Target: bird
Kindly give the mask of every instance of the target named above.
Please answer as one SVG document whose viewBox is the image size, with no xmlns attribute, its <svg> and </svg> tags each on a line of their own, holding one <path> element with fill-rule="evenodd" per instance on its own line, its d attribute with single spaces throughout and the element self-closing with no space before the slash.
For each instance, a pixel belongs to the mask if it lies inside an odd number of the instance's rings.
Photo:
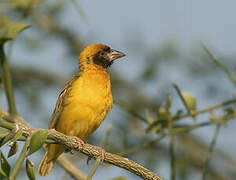
<svg viewBox="0 0 236 180">
<path fill-rule="evenodd" d="M 80 54 L 78 60 L 79 67 L 77 73 L 68 81 L 58 97 L 56 105 L 49 124 L 49 129 L 54 129 L 66 135 L 78 137 L 82 142 L 96 130 L 101 124 L 112 107 L 113 102 L 109 72 L 109 68 L 115 60 L 125 56 L 125 54 L 119 51 L 112 49 L 109 46 L 99 43 L 86 47 Z M 66 151 L 66 146 L 59 144 L 50 144 L 46 146 L 46 151 L 43 158 L 40 163 L 38 171 L 41 176 L 45 176 L 50 173 L 56 160 L 62 153 Z"/>
</svg>

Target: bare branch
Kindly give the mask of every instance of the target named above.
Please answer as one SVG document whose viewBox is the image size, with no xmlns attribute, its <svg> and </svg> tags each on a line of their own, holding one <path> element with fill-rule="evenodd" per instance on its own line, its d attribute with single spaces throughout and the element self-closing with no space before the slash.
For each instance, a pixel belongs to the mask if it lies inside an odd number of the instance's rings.
<svg viewBox="0 0 236 180">
<path fill-rule="evenodd" d="M 202 45 L 204 49 L 207 53 L 213 62 L 225 73 L 234 85 L 236 85 L 236 78 L 234 77 L 233 76 L 229 70 L 225 65 L 221 63 L 219 59 L 213 54 L 211 52 L 208 48 L 206 44 L 203 42 Z"/>
</svg>

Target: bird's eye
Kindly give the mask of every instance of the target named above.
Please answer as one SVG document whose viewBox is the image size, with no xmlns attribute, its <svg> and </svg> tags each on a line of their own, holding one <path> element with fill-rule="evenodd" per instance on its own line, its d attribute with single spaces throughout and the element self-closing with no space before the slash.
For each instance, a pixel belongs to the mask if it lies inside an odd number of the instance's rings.
<svg viewBox="0 0 236 180">
<path fill-rule="evenodd" d="M 100 56 L 105 56 L 105 52 L 101 51 L 103 52 L 100 52 Z"/>
</svg>

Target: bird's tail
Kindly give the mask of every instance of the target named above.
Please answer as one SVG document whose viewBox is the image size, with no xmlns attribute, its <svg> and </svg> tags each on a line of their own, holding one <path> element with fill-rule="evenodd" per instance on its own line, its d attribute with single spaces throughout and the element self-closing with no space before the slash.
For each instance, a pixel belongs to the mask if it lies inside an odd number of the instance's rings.
<svg viewBox="0 0 236 180">
<path fill-rule="evenodd" d="M 40 163 L 38 170 L 38 171 L 41 176 L 45 176 L 50 173 L 50 172 L 52 169 L 55 162 L 55 160 L 53 160 L 49 161 L 48 155 L 48 151 L 45 152 L 47 153 L 45 153 L 43 158 L 41 162 Z"/>
<path fill-rule="evenodd" d="M 66 149 L 65 146 L 58 144 L 52 144 L 48 145 L 46 149 L 47 149 L 45 154 L 44 155 L 44 156 L 39 166 L 38 171 L 41 176 L 45 176 L 50 173 L 51 169 L 52 171 L 53 166 L 57 159 L 65 150 Z"/>
</svg>

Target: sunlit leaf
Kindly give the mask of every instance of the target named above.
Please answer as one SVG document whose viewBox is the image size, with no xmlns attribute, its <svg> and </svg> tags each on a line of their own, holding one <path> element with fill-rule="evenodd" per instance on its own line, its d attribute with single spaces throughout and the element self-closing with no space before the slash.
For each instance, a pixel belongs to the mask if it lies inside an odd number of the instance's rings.
<svg viewBox="0 0 236 180">
<path fill-rule="evenodd" d="M 153 119 L 150 115 L 149 109 L 146 109 L 145 113 L 145 117 L 148 123 L 151 124 L 153 121 Z"/>
<path fill-rule="evenodd" d="M 166 108 L 161 107 L 158 109 L 157 116 L 161 119 L 167 119 L 168 111 L 167 112 Z"/>
<path fill-rule="evenodd" d="M 26 161 L 26 169 L 27 175 L 29 179 L 30 180 L 35 180 L 34 164 L 33 162 L 28 159 Z"/>
<path fill-rule="evenodd" d="M 0 180 L 4 179 L 4 177 L 7 178 L 8 177 L 6 173 L 1 169 L 3 168 L 0 168 Z"/>
<path fill-rule="evenodd" d="M 11 40 L 20 32 L 29 27 L 29 25 L 20 23 L 19 22 L 15 22 L 11 20 L 7 17 L 5 16 L 1 16 L 0 14 L 0 43 L 4 43 L 6 41 Z"/>
<path fill-rule="evenodd" d="M 44 130 L 40 130 L 36 132 L 32 137 L 30 143 L 30 147 L 29 145 L 30 149 L 28 155 L 32 154 L 33 153 L 42 147 L 42 146 L 45 142 L 47 138 L 48 132 L 49 131 Z"/>
<path fill-rule="evenodd" d="M 0 156 L 1 164 L 1 168 L 7 176 L 8 178 L 10 174 L 10 170 L 11 168 L 8 162 L 2 152 L 0 150 L 1 155 Z"/>
<path fill-rule="evenodd" d="M 191 93 L 187 92 L 181 92 L 182 95 L 187 105 L 190 110 L 196 110 L 196 99 Z"/>
</svg>

